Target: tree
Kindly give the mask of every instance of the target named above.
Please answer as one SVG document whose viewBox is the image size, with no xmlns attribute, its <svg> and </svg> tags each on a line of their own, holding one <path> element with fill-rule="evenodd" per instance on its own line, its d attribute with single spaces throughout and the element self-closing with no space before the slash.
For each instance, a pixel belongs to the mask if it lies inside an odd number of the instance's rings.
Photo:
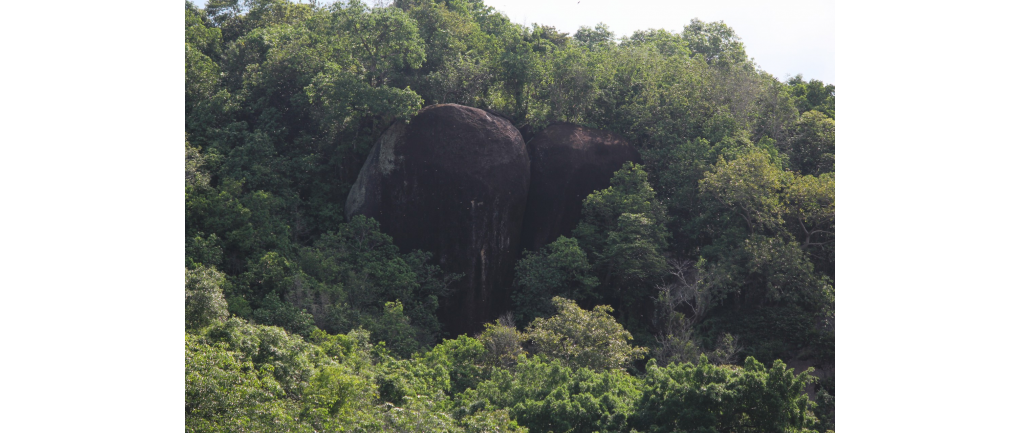
<svg viewBox="0 0 1020 433">
<path fill-rule="evenodd" d="M 500 54 L 494 76 L 502 82 L 500 98 L 494 98 L 494 108 L 511 113 L 511 119 L 524 119 L 528 117 L 530 96 L 540 75 L 539 60 L 539 54 L 533 51 L 531 45 L 523 39 L 523 33 L 528 30 L 522 28 L 504 41 L 505 47 Z"/>
<path fill-rule="evenodd" d="M 752 357 L 748 357 L 744 364 L 743 372 L 730 386 L 738 398 L 733 407 L 727 411 L 726 424 L 735 427 L 739 426 L 748 431 L 797 431 L 809 426 L 809 411 L 814 405 L 804 392 L 804 388 L 816 380 L 810 374 L 812 369 L 796 374 L 792 368 L 787 369 L 782 361 L 776 360 L 770 370 Z"/>
<path fill-rule="evenodd" d="M 301 336 L 308 336 L 317 329 L 314 324 L 314 320 L 313 316 L 302 309 L 291 304 L 280 300 L 279 296 L 275 292 L 271 292 L 260 301 L 261 306 L 253 311 L 252 316 L 256 323 L 280 327 L 288 331 Z"/>
<path fill-rule="evenodd" d="M 570 37 L 569 33 L 560 32 L 553 26 L 540 25 L 534 22 L 530 34 L 526 36 L 526 40 L 534 44 L 536 50 L 546 52 L 557 49 L 561 49 L 567 46 Z"/>
<path fill-rule="evenodd" d="M 802 239 L 800 247 L 804 248 L 825 243 L 827 237 L 834 236 L 835 216 L 835 181 L 833 173 L 826 173 L 817 177 L 809 175 L 805 176 L 796 176 L 786 190 L 784 196 L 784 200 L 789 210 L 789 217 L 793 222 L 791 232 L 798 234 L 797 238 Z"/>
<path fill-rule="evenodd" d="M 561 236 L 555 241 L 545 246 L 538 252 L 526 251 L 523 258 L 517 263 L 515 285 L 517 289 L 512 296 L 517 317 L 526 323 L 537 317 L 547 317 L 555 312 L 551 299 L 556 296 L 577 300 L 592 299 L 595 295 L 593 291 L 599 282 L 591 273 L 591 267 L 584 252 L 579 246 L 576 239 Z"/>
<path fill-rule="evenodd" d="M 706 286 L 713 307 L 699 328 L 713 333 L 705 337 L 712 338 L 728 333 L 738 336 L 745 345 L 743 353 L 771 359 L 798 356 L 816 356 L 818 360 L 827 359 L 831 342 L 818 324 L 831 315 L 834 302 L 834 177 L 804 176 L 782 169 L 782 158 L 756 146 L 720 159 L 700 183 L 700 201 L 705 208 L 695 222 L 712 240 L 699 251 L 705 262 L 703 270 L 713 281 Z"/>
<path fill-rule="evenodd" d="M 800 243 L 800 248 L 807 253 L 817 269 L 834 280 L 835 272 L 835 182 L 834 173 L 826 173 L 817 177 L 811 176 L 796 176 L 784 195 L 789 211 L 786 218 L 788 229 Z"/>
<path fill-rule="evenodd" d="M 187 1 L 185 15 L 185 97 L 186 101 L 185 105 L 186 113 L 190 112 L 204 99 L 212 97 L 216 90 L 220 73 L 219 66 L 216 62 L 222 51 L 222 40 L 221 29 L 215 27 L 202 12 Z"/>
<path fill-rule="evenodd" d="M 654 351 L 654 358 L 667 362 L 694 362 L 703 352 L 699 344 L 694 340 L 693 323 L 702 318 L 711 305 L 711 293 L 706 286 L 703 272 L 690 262 L 673 259 L 669 263 L 671 278 L 666 282 L 656 285 L 658 295 L 655 304 L 655 327 L 657 332 L 655 337 L 658 344 Z M 693 318 L 688 318 L 678 309 L 693 310 Z"/>
<path fill-rule="evenodd" d="M 666 267 L 665 259 L 662 254 L 666 243 L 666 233 L 661 222 L 642 214 L 622 213 L 619 218 L 616 229 L 608 234 L 606 248 L 602 254 L 604 263 L 608 266 L 610 273 L 614 275 L 621 287 L 635 286 L 660 276 Z"/>
<path fill-rule="evenodd" d="M 785 241 L 779 238 L 754 235 L 746 240 L 743 253 L 747 259 L 746 268 L 751 280 L 763 283 L 759 291 L 746 290 L 745 294 L 758 301 L 787 302 L 798 303 L 807 307 L 811 310 L 818 311 L 825 309 L 832 302 L 833 290 L 825 277 L 816 274 L 810 261 L 807 256 L 797 243 Z"/>
<path fill-rule="evenodd" d="M 306 18 L 312 10 L 312 5 L 296 3 L 285 0 L 209 0 L 206 4 L 205 11 L 211 22 L 223 30 L 224 41 L 231 42 L 246 34 L 258 29 L 270 27 L 275 25 L 299 22 Z"/>
<path fill-rule="evenodd" d="M 185 334 L 185 427 L 186 433 L 229 430 L 259 430 L 268 431 L 272 428 L 294 428 L 294 403 L 284 398 L 284 391 L 273 377 L 272 370 L 259 368 L 252 360 L 221 346 L 206 344 L 197 336 Z"/>
<path fill-rule="evenodd" d="M 557 314 L 549 318 L 539 318 L 534 320 L 525 331 L 527 337 L 534 345 L 534 352 L 563 360 L 565 364 L 574 367 L 585 367 L 598 371 L 623 368 L 635 360 L 643 357 L 648 350 L 642 347 L 633 347 L 627 342 L 634 338 L 609 314 L 614 309 L 605 305 L 598 306 L 592 311 L 583 310 L 573 301 L 556 296 L 552 301 L 557 310 Z"/>
<path fill-rule="evenodd" d="M 624 37 L 620 44 L 621 47 L 636 47 L 644 45 L 651 45 L 660 53 L 665 56 L 690 56 L 692 53 L 682 35 L 671 32 L 664 29 L 650 29 L 646 30 L 637 30 L 629 37 Z"/>
<path fill-rule="evenodd" d="M 215 62 L 190 44 L 186 42 L 185 47 L 185 101 L 186 115 L 194 109 L 195 105 L 199 104 L 201 100 L 210 98 L 215 92 L 219 79 L 220 72 L 219 67 Z"/>
<path fill-rule="evenodd" d="M 450 392 L 451 396 L 462 393 L 469 388 L 476 388 L 479 382 L 486 379 L 489 369 L 485 367 L 485 359 L 490 353 L 483 342 L 465 335 L 461 335 L 454 339 L 449 339 L 442 341 L 422 356 L 429 365 L 441 365 L 449 372 L 451 387 Z"/>
<path fill-rule="evenodd" d="M 524 353 L 521 344 L 525 337 L 517 330 L 512 315 L 506 314 L 498 319 L 495 323 L 486 323 L 484 331 L 475 338 L 482 343 L 486 351 L 484 358 L 485 365 L 492 367 L 510 367 L 516 363 L 518 357 Z"/>
<path fill-rule="evenodd" d="M 653 298 L 654 283 L 666 270 L 664 254 L 667 245 L 668 233 L 665 226 L 668 221 L 664 207 L 656 200 L 655 192 L 648 183 L 648 175 L 639 165 L 628 162 L 612 177 L 610 188 L 594 192 L 584 200 L 581 220 L 573 233 L 580 247 L 584 249 L 593 264 L 593 273 L 601 280 L 596 294 L 620 309 L 625 322 L 628 316 L 633 318 L 642 316 L 639 310 Z"/>
<path fill-rule="evenodd" d="M 803 174 L 818 175 L 835 171 L 835 121 L 819 112 L 812 110 L 802 114 L 794 126 L 793 136 L 783 150 L 789 155 L 792 169 Z"/>
<path fill-rule="evenodd" d="M 665 210 L 655 197 L 655 192 L 648 183 L 648 175 L 640 165 L 628 162 L 611 178 L 611 186 L 604 190 L 594 192 L 583 201 L 582 218 L 574 232 L 574 236 L 578 239 L 578 244 L 587 251 L 595 253 L 596 261 L 603 261 L 604 252 L 609 245 L 611 235 L 624 236 L 620 231 L 634 230 L 635 226 L 644 224 L 637 215 L 642 215 L 650 227 L 648 242 L 659 248 L 664 247 L 667 235 L 660 227 L 667 221 Z M 624 222 L 621 227 L 621 217 L 625 214 L 631 215 L 623 218 Z"/>
<path fill-rule="evenodd" d="M 390 236 L 381 232 L 378 221 L 359 215 L 353 217 L 349 223 L 340 224 L 337 229 L 326 232 L 308 248 L 301 249 L 297 261 L 300 268 L 321 285 L 310 285 L 301 293 L 292 293 L 291 300 L 315 314 L 318 325 L 331 332 L 344 332 L 364 326 L 377 337 L 390 333 L 387 323 L 397 324 L 406 319 L 414 331 L 415 348 L 399 349 L 399 354 L 408 355 L 419 347 L 432 345 L 441 333 L 440 324 L 435 316 L 439 298 L 447 293 L 449 283 L 460 276 L 444 274 L 438 266 L 430 264 L 430 255 L 419 251 L 401 254 Z"/>
<path fill-rule="evenodd" d="M 611 109 L 606 98 L 606 91 L 613 88 L 613 72 L 611 66 L 612 48 L 591 50 L 576 44 L 567 44 L 543 54 L 538 63 L 537 85 L 529 104 L 528 122 L 536 128 L 544 127 L 547 123 L 557 121 L 591 125 L 607 116 L 606 110 Z"/>
<path fill-rule="evenodd" d="M 403 68 L 418 69 L 425 60 L 425 45 L 418 32 L 417 23 L 402 10 L 394 7 L 370 8 L 359 0 L 353 0 L 345 3 L 334 3 L 330 8 L 336 28 L 349 41 L 353 57 L 358 60 L 364 72 L 366 80 L 371 86 L 378 87 L 388 84 L 391 73 Z"/>
<path fill-rule="evenodd" d="M 222 31 L 211 22 L 205 11 L 198 9 L 191 1 L 186 1 L 185 20 L 185 42 L 200 51 L 207 56 L 213 59 L 218 59 L 222 50 Z"/>
<path fill-rule="evenodd" d="M 185 329 L 199 329 L 209 325 L 218 320 L 222 320 L 228 317 L 227 303 L 223 295 L 221 287 L 225 281 L 225 275 L 214 268 L 202 267 L 194 270 L 186 269 Z"/>
<path fill-rule="evenodd" d="M 478 384 L 477 388 L 466 391 L 457 398 L 458 407 L 455 412 L 496 411 L 504 410 L 522 426 L 536 432 L 629 432 L 628 417 L 634 412 L 634 404 L 641 396 L 638 379 L 620 370 L 593 371 L 587 368 L 571 368 L 558 359 L 549 359 L 540 355 L 524 359 L 511 369 L 499 369 L 494 371 L 491 378 Z"/>
<path fill-rule="evenodd" d="M 733 64 L 745 62 L 747 58 L 743 44 L 733 29 L 721 21 L 715 22 L 704 22 L 694 17 L 689 24 L 685 26 L 681 36 L 689 48 L 694 54 L 703 56 L 705 60 L 711 63 Z"/>
<path fill-rule="evenodd" d="M 706 356 L 702 356 L 697 364 L 679 363 L 661 367 L 650 361 L 644 378 L 646 390 L 638 404 L 630 425 L 637 429 L 651 432 L 694 431 L 787 432 L 801 432 L 810 426 L 810 410 L 813 405 L 802 390 L 815 379 L 806 372 L 796 374 L 778 359 L 769 370 L 752 357 L 747 358 L 743 368 L 717 367 L 710 364 Z"/>
<path fill-rule="evenodd" d="M 302 391 L 301 400 L 301 418 L 318 431 L 337 429 L 343 425 L 343 420 L 350 419 L 366 405 L 373 403 L 378 394 L 376 387 L 371 378 L 359 374 L 346 365 L 325 365 L 319 367 L 314 376 L 310 379 L 307 387 Z"/>
<path fill-rule="evenodd" d="M 835 119 L 835 86 L 831 84 L 827 85 L 821 81 L 813 79 L 807 82 L 804 81 L 802 75 L 800 74 L 788 79 L 786 83 L 788 87 L 789 92 L 794 99 L 796 107 L 801 114 L 810 110 L 818 111 L 825 114 L 831 118 Z"/>
<path fill-rule="evenodd" d="M 404 314 L 403 305 L 399 300 L 385 303 L 383 313 L 378 319 L 368 323 L 368 327 L 379 341 L 385 341 L 388 348 L 401 358 L 408 358 L 414 353 L 424 349 L 417 339 L 416 330 L 411 324 L 409 319 Z"/>
<path fill-rule="evenodd" d="M 769 155 L 762 151 L 753 150 L 729 162 L 721 156 L 716 164 L 699 183 L 701 192 L 709 196 L 721 206 L 735 211 L 746 223 L 747 231 L 752 234 L 767 231 L 773 231 L 782 224 L 782 202 L 779 195 L 791 176 L 780 168 Z"/>
<path fill-rule="evenodd" d="M 593 28 L 586 26 L 581 26 L 574 35 L 574 39 L 581 45 L 593 50 L 604 49 L 615 45 L 615 35 L 605 23 L 599 23 Z"/>
</svg>

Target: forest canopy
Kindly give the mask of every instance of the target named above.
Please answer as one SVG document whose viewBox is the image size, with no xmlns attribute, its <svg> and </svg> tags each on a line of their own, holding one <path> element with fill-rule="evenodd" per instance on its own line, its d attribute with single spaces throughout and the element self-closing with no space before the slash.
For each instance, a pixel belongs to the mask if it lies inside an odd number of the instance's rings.
<svg viewBox="0 0 1020 433">
<path fill-rule="evenodd" d="M 479 0 L 400 0 L 373 7 L 357 0 L 312 4 L 275 0 L 209 0 L 204 8 L 185 2 L 185 113 L 186 431 L 413 431 L 514 432 L 834 431 L 835 295 L 835 86 L 797 76 L 781 80 L 762 70 L 748 57 L 737 31 L 722 22 L 691 21 L 679 32 L 653 28 L 619 36 L 603 24 L 569 31 L 539 24 L 520 26 Z M 454 103 L 499 113 L 521 130 L 538 131 L 553 123 L 566 122 L 619 134 L 639 151 L 645 164 L 628 163 L 613 176 L 610 186 L 584 198 L 581 221 L 570 234 L 534 251 L 526 251 L 516 265 L 511 312 L 475 335 L 450 335 L 435 314 L 451 283 L 464 276 L 442 268 L 429 251 L 401 251 L 375 220 L 361 216 L 345 219 L 344 203 L 373 145 L 390 124 L 409 120 L 426 105 Z"/>
</svg>

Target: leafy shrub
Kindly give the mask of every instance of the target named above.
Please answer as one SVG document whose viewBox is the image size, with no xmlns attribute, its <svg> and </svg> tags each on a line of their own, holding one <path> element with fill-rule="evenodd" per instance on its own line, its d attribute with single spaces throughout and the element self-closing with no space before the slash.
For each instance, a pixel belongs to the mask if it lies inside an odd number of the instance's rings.
<svg viewBox="0 0 1020 433">
<path fill-rule="evenodd" d="M 467 389 L 476 387 L 477 383 L 487 378 L 489 370 L 483 365 L 489 353 L 482 342 L 478 340 L 462 334 L 455 339 L 445 340 L 423 355 L 423 361 L 431 365 L 442 365 L 450 374 L 450 395 L 456 395 Z"/>
<path fill-rule="evenodd" d="M 523 426 L 533 431 L 544 432 L 548 431 L 565 432 L 626 431 L 628 415 L 633 412 L 633 405 L 641 395 L 638 380 L 620 370 L 597 372 L 587 368 L 572 369 L 560 360 L 538 356 L 522 359 L 513 369 L 496 369 L 489 380 L 479 383 L 477 389 L 465 391 L 459 398 L 459 412 L 471 414 L 483 410 L 507 410 L 510 416 Z"/>
<path fill-rule="evenodd" d="M 698 364 L 682 363 L 659 368 L 655 362 L 649 362 L 644 380 L 647 390 L 637 405 L 636 413 L 632 418 L 632 425 L 639 430 L 653 432 L 699 431 L 780 432 L 803 431 L 812 424 L 810 410 L 813 406 L 803 389 L 815 379 L 807 373 L 795 374 L 780 361 L 775 361 L 771 369 L 767 369 L 752 357 L 747 358 L 743 368 L 713 366 L 706 356 L 702 356 Z"/>
<path fill-rule="evenodd" d="M 533 343 L 535 353 L 562 360 L 567 365 L 574 367 L 586 367 L 598 371 L 623 368 L 636 359 L 642 358 L 648 349 L 640 347 L 632 347 L 627 342 L 633 338 L 610 314 L 612 308 L 604 305 L 595 307 L 592 311 L 583 310 L 573 301 L 555 296 L 552 301 L 557 310 L 557 314 L 549 318 L 539 318 L 532 322 L 526 330 L 527 338 Z"/>
<path fill-rule="evenodd" d="M 476 337 L 478 341 L 482 343 L 486 351 L 484 358 L 485 365 L 492 367 L 508 367 L 516 363 L 518 356 L 524 353 L 521 344 L 524 337 L 516 328 L 511 315 L 505 315 L 493 323 L 487 323 L 483 332 Z"/>
<path fill-rule="evenodd" d="M 598 281 L 591 273 L 592 268 L 585 253 L 579 246 L 576 239 L 561 236 L 555 241 L 545 246 L 538 252 L 526 251 L 523 258 L 517 263 L 515 285 L 517 289 L 512 295 L 517 317 L 526 324 L 537 317 L 548 317 L 556 311 L 550 299 L 559 296 L 579 301 L 592 298 L 594 294 L 593 289 L 598 286 Z"/>
<path fill-rule="evenodd" d="M 308 336 L 316 329 L 312 316 L 303 310 L 288 303 L 281 301 L 276 293 L 271 292 L 261 301 L 262 307 L 254 310 L 253 315 L 254 320 L 258 323 L 273 326 L 278 326 L 296 334 L 303 336 Z"/>
<path fill-rule="evenodd" d="M 227 304 L 220 287 L 225 281 L 225 275 L 219 272 L 214 268 L 201 267 L 194 270 L 186 269 L 185 324 L 186 329 L 197 329 L 210 325 L 213 321 L 225 319 L 228 315 Z"/>
</svg>

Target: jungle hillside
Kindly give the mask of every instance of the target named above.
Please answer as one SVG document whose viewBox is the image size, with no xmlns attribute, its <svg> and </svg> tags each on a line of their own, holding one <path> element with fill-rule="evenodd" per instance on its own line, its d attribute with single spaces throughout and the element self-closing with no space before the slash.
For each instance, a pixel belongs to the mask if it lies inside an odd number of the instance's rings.
<svg viewBox="0 0 1020 433">
<path fill-rule="evenodd" d="M 400 0 L 373 6 L 360 1 L 293 3 L 286 0 L 209 0 L 204 8 L 185 4 L 185 427 L 187 432 L 834 432 L 835 426 L 835 86 L 800 76 L 777 78 L 760 69 L 748 56 L 737 30 L 722 22 L 689 21 L 679 33 L 657 28 L 618 35 L 605 25 L 572 29 L 516 24 L 479 0 Z M 521 162 L 512 212 L 539 222 L 552 208 L 535 205 L 537 173 L 557 173 L 562 164 L 540 172 L 535 146 L 579 136 L 622 154 L 576 202 L 577 215 L 542 241 L 516 234 L 503 252 L 502 279 L 482 278 L 497 257 L 490 246 L 482 250 L 479 275 L 438 249 L 411 248 L 421 215 L 375 218 L 349 204 L 369 203 L 360 191 L 370 167 L 416 162 L 378 150 L 399 137 L 429 137 L 442 109 L 500 132 Z M 457 159 L 459 168 L 502 180 L 500 172 Z M 461 227 L 450 217 L 439 241 L 479 228 Z M 494 203 L 487 200 L 470 211 L 483 214 Z M 451 187 L 451 191 L 469 191 L 477 181 Z"/>
</svg>

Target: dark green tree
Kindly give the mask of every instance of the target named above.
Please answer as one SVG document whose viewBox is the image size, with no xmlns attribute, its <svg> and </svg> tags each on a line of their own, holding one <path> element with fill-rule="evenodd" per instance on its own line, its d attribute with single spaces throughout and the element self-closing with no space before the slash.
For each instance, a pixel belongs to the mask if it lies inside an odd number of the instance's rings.
<svg viewBox="0 0 1020 433">
<path fill-rule="evenodd" d="M 576 239 L 561 237 L 538 252 L 527 252 L 517 265 L 515 282 L 516 290 L 512 296 L 514 300 L 514 310 L 521 321 L 527 323 L 538 317 L 547 317 L 555 312 L 551 298 L 558 296 L 579 301 L 593 299 L 595 295 L 594 290 L 599 282 L 591 273 L 592 269 L 583 250 L 579 247 Z"/>
<path fill-rule="evenodd" d="M 600 284 L 596 291 L 599 297 L 620 309 L 628 326 L 636 325 L 629 322 L 641 316 L 640 310 L 648 307 L 654 296 L 654 284 L 666 271 L 665 253 L 668 237 L 665 225 L 668 221 L 665 209 L 657 199 L 647 180 L 648 176 L 641 166 L 628 162 L 612 177 L 610 188 L 592 193 L 583 202 L 582 218 L 573 233 L 579 244 L 587 253 L 593 265 L 593 272 Z"/>
<path fill-rule="evenodd" d="M 834 119 L 835 117 L 835 86 L 831 84 L 826 85 L 822 81 L 813 79 L 805 82 L 801 74 L 799 74 L 788 79 L 786 83 L 789 87 L 789 92 L 794 98 L 795 104 L 799 112 L 803 113 L 807 111 L 813 110 L 821 112 Z"/>
</svg>

